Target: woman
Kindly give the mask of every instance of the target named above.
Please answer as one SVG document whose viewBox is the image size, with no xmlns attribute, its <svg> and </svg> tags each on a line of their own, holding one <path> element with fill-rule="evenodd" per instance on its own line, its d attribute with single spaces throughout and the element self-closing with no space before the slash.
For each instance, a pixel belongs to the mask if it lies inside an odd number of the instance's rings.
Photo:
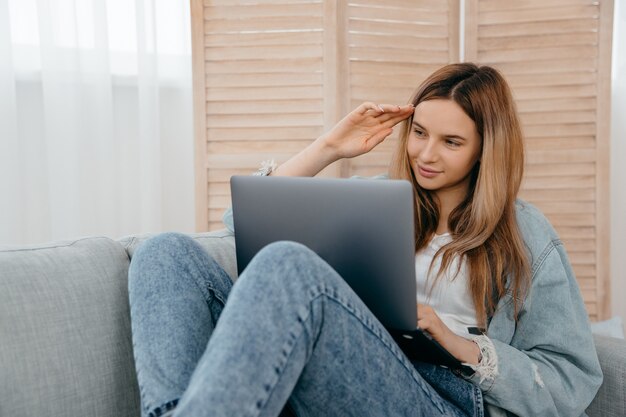
<svg viewBox="0 0 626 417">
<path fill-rule="evenodd" d="M 492 68 L 453 63 L 437 71 L 421 84 L 408 106 L 362 104 L 328 132 L 282 166 L 265 168 L 263 174 L 313 176 L 334 161 L 367 153 L 387 137 L 396 123 L 406 120 L 390 171 L 391 177 L 411 180 L 415 191 L 416 276 L 418 283 L 418 325 L 475 372 L 470 375 L 458 375 L 444 368 L 409 360 L 383 327 L 335 271 L 310 250 L 296 243 L 280 242 L 267 246 L 254 258 L 233 287 L 226 273 L 190 238 L 177 234 L 164 234 L 147 241 L 134 255 L 129 272 L 130 304 L 137 373 L 141 391 L 143 415 L 208 416 L 277 416 L 286 404 L 299 416 L 336 415 L 375 416 L 471 416 L 494 415 L 580 416 L 598 391 L 602 377 L 581 296 L 563 246 L 541 212 L 516 198 L 523 172 L 522 134 L 509 88 L 500 74 Z M 232 220 L 227 213 L 225 223 L 232 228 Z"/>
</svg>

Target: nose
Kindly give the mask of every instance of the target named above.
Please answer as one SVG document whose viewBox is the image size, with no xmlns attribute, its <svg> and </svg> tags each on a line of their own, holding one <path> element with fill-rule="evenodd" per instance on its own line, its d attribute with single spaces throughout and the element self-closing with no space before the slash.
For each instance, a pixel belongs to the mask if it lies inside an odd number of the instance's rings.
<svg viewBox="0 0 626 417">
<path fill-rule="evenodd" d="M 423 146 L 423 147 L 419 153 L 419 158 L 422 162 L 426 163 L 430 163 L 436 161 L 436 156 L 437 154 L 436 149 L 436 145 L 435 141 L 431 138 L 427 139 Z"/>
</svg>

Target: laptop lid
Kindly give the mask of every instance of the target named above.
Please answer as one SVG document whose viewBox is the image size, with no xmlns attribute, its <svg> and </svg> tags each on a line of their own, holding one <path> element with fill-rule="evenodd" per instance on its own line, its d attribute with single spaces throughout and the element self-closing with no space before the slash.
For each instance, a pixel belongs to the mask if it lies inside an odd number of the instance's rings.
<svg viewBox="0 0 626 417">
<path fill-rule="evenodd" d="M 414 236 L 413 193 L 411 183 L 403 180 L 339 179 L 296 177 L 232 176 L 231 181 L 232 202 L 238 272 L 242 272 L 256 253 L 269 243 L 286 240 L 302 243 L 314 251 L 337 271 L 363 301 L 384 326 L 391 329 L 415 331 L 417 323 Z"/>
</svg>

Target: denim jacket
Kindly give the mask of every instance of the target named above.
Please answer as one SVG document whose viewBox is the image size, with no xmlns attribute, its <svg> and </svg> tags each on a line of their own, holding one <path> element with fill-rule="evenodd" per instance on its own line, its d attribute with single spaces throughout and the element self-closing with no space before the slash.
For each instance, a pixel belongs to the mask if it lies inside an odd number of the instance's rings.
<svg viewBox="0 0 626 417">
<path fill-rule="evenodd" d="M 487 334 L 496 349 L 497 369 L 489 376 L 475 374 L 468 378 L 481 388 L 486 406 L 491 417 L 511 415 L 548 417 L 553 416 L 575 417 L 586 415 L 585 410 L 595 396 L 603 379 L 587 315 L 579 288 L 563 245 L 553 228 L 545 217 L 537 208 L 519 199 L 516 204 L 517 221 L 530 257 L 532 284 L 528 295 L 524 301 L 516 324 L 513 316 L 514 304 L 511 295 L 503 297 L 488 325 Z M 232 209 L 228 209 L 222 218 L 229 231 L 233 231 Z"/>
<path fill-rule="evenodd" d="M 527 416 L 585 416 L 585 410 L 595 396 L 603 379 L 587 315 L 579 288 L 563 245 L 550 223 L 537 208 L 526 202 L 518 200 L 516 206 L 517 221 L 530 257 L 532 281 L 530 292 L 523 303 L 517 324 L 513 317 L 513 301 L 510 295 L 500 300 L 497 310 L 489 322 L 487 335 L 493 342 L 497 355 L 497 372 L 494 377 L 483 380 L 476 374 L 471 379 L 481 388 L 491 416 L 507 415 L 504 410 L 514 415 Z"/>
</svg>

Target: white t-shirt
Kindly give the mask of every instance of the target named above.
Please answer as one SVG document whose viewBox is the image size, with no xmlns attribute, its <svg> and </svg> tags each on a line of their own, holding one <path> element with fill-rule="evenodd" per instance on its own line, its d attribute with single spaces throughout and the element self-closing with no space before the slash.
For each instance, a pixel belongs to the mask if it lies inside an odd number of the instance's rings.
<svg viewBox="0 0 626 417">
<path fill-rule="evenodd" d="M 471 340 L 476 335 L 470 334 L 469 328 L 478 328 L 475 308 L 468 285 L 468 273 L 466 261 L 462 264 L 459 273 L 454 276 L 458 266 L 459 258 L 454 258 L 449 267 L 439 279 L 435 287 L 431 290 L 441 263 L 441 256 L 437 256 L 427 280 L 429 268 L 435 254 L 443 245 L 449 243 L 452 239 L 449 233 L 435 235 L 427 246 L 418 251 L 415 258 L 417 289 L 417 302 L 431 306 L 444 323 L 456 334 Z"/>
</svg>

